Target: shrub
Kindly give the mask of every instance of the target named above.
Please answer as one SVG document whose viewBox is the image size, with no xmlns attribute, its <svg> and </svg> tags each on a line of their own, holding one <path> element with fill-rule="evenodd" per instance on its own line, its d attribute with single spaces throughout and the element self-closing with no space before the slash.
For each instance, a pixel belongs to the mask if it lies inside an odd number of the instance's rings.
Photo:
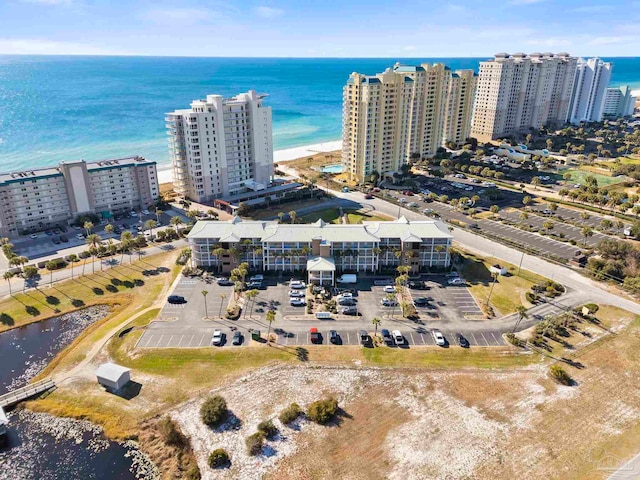
<svg viewBox="0 0 640 480">
<path fill-rule="evenodd" d="M 278 428 L 274 424 L 272 420 L 267 420 L 258 424 L 257 430 L 264 434 L 266 438 L 273 438 L 278 432 Z"/>
<path fill-rule="evenodd" d="M 245 444 L 247 448 L 248 454 L 251 456 L 255 456 L 261 453 L 262 448 L 265 438 L 265 434 L 261 432 L 256 432 L 245 439 Z"/>
<path fill-rule="evenodd" d="M 228 465 L 230 458 L 226 450 L 222 448 L 214 449 L 210 454 L 208 458 L 208 463 L 211 468 L 216 468 Z"/>
<path fill-rule="evenodd" d="M 555 380 L 564 385 L 570 385 L 572 382 L 572 380 L 568 373 L 558 365 L 552 365 L 549 370 L 551 375 Z"/>
<path fill-rule="evenodd" d="M 403 306 L 403 316 L 406 318 L 414 320 L 414 319 L 418 319 L 419 317 L 417 310 L 413 304 L 406 303 L 408 304 L 404 305 Z"/>
<path fill-rule="evenodd" d="M 338 407 L 338 403 L 336 399 L 331 397 L 325 399 L 316 401 L 309 405 L 307 409 L 307 416 L 312 420 L 323 425 L 328 423 L 335 415 Z"/>
<path fill-rule="evenodd" d="M 512 333 L 507 333 L 505 336 L 506 340 L 510 343 L 516 346 L 522 347 L 525 343 L 524 341 L 517 337 Z"/>
<path fill-rule="evenodd" d="M 176 424 L 169 416 L 164 416 L 161 420 L 159 424 L 159 429 L 162 435 L 163 441 L 168 445 L 179 447 L 183 447 L 186 443 L 186 439 Z"/>
<path fill-rule="evenodd" d="M 589 303 L 584 305 L 589 311 L 590 314 L 594 314 L 595 313 L 599 310 L 599 306 L 597 304 L 591 303 Z"/>
<path fill-rule="evenodd" d="M 492 318 L 495 316 L 495 312 L 493 308 L 493 307 L 484 303 L 480 307 L 484 315 L 488 318 Z"/>
<path fill-rule="evenodd" d="M 226 318 L 232 320 L 236 320 L 240 317 L 241 309 L 239 305 L 235 304 L 227 308 L 226 313 Z"/>
<path fill-rule="evenodd" d="M 226 402 L 222 396 L 215 396 L 207 399 L 203 404 L 200 410 L 201 419 L 206 425 L 213 426 L 219 425 L 225 418 L 228 411 Z"/>
<path fill-rule="evenodd" d="M 537 295 L 532 292 L 528 291 L 525 293 L 525 297 L 528 302 L 533 304 L 537 303 L 538 299 Z"/>
<path fill-rule="evenodd" d="M 303 411 L 297 403 L 293 403 L 284 409 L 280 412 L 279 417 L 280 422 L 286 425 L 290 424 L 298 418 Z"/>
</svg>

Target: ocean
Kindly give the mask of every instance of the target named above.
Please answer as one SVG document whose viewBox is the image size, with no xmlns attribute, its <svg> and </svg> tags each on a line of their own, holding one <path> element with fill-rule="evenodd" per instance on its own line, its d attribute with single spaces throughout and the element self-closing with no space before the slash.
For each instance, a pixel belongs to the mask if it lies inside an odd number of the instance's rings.
<svg viewBox="0 0 640 480">
<path fill-rule="evenodd" d="M 46 166 L 61 161 L 83 159 L 90 161 L 139 155 L 167 165 L 168 156 L 164 114 L 175 109 L 188 108 L 191 101 L 213 93 L 229 96 L 252 89 L 269 94 L 266 103 L 273 108 L 274 149 L 279 150 L 341 139 L 341 102 L 342 88 L 351 72 L 373 74 L 393 65 L 397 61 L 404 63 L 441 62 L 453 69 L 478 68 L 478 62 L 486 58 L 367 58 L 345 59 L 223 58 L 54 56 L 0 56 L 0 172 Z M 640 58 L 609 58 L 614 64 L 612 84 L 640 87 Z"/>
</svg>

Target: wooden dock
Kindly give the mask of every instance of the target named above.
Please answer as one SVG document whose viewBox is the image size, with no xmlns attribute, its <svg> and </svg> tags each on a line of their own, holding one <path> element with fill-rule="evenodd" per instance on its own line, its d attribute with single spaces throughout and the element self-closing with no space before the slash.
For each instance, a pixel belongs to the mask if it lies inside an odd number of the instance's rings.
<svg viewBox="0 0 640 480">
<path fill-rule="evenodd" d="M 41 380 L 0 396 L 0 408 L 4 408 L 15 404 L 26 399 L 39 394 L 50 389 L 55 388 L 55 382 L 50 378 Z"/>
</svg>

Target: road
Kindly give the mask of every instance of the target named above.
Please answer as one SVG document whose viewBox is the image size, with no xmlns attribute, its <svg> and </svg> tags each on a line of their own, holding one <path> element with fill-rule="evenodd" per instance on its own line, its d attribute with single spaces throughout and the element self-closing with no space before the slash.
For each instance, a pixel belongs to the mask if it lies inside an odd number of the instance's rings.
<svg viewBox="0 0 640 480">
<path fill-rule="evenodd" d="M 609 476 L 608 475 L 607 480 L 636 480 L 640 479 L 640 453 L 630 460 Z M 607 469 L 603 471 L 609 471 L 608 467 Z"/>
</svg>

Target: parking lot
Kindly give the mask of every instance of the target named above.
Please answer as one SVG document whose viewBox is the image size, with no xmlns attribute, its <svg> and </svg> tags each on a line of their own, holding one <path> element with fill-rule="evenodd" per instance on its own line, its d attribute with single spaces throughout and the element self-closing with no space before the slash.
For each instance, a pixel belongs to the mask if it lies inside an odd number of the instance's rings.
<svg viewBox="0 0 640 480">
<path fill-rule="evenodd" d="M 405 346 L 424 346 L 435 345 L 431 333 L 432 328 L 440 329 L 447 338 L 454 342 L 454 333 L 461 333 L 467 338 L 471 346 L 490 346 L 503 345 L 500 331 L 492 331 L 489 324 L 476 319 L 482 313 L 465 285 L 448 285 L 445 275 L 423 277 L 428 290 L 409 290 L 411 299 L 425 298 L 429 300 L 427 306 L 416 306 L 420 318 L 412 320 L 401 317 L 401 307 L 384 307 L 380 301 L 387 296 L 382 285 L 374 285 L 374 278 L 360 278 L 357 284 L 348 286 L 353 288 L 359 315 L 332 315 L 332 319 L 320 320 L 306 313 L 306 308 L 291 306 L 289 300 L 288 274 L 265 277 L 264 285 L 252 305 L 248 304 L 238 320 L 230 320 L 223 317 L 233 294 L 233 286 L 219 286 L 213 278 L 207 281 L 200 278 L 180 278 L 171 294 L 184 297 L 185 303 L 172 304 L 167 302 L 161 310 L 158 320 L 149 325 L 137 344 L 137 348 L 196 348 L 211 345 L 214 329 L 220 329 L 224 335 L 223 346 L 232 346 L 230 341 L 235 331 L 243 333 L 243 346 L 248 344 L 252 331 L 259 330 L 264 338 L 269 327 L 265 319 L 266 312 L 271 309 L 276 310 L 276 319 L 271 329 L 282 345 L 310 345 L 309 328 L 317 327 L 326 344 L 329 330 L 338 330 L 343 345 L 359 345 L 358 331 L 363 330 L 370 332 L 374 330 L 371 320 L 376 316 L 382 320 L 380 328 L 401 330 L 406 340 Z M 202 294 L 203 289 L 207 291 L 206 299 L 207 311 L 205 317 L 205 298 Z"/>
</svg>

